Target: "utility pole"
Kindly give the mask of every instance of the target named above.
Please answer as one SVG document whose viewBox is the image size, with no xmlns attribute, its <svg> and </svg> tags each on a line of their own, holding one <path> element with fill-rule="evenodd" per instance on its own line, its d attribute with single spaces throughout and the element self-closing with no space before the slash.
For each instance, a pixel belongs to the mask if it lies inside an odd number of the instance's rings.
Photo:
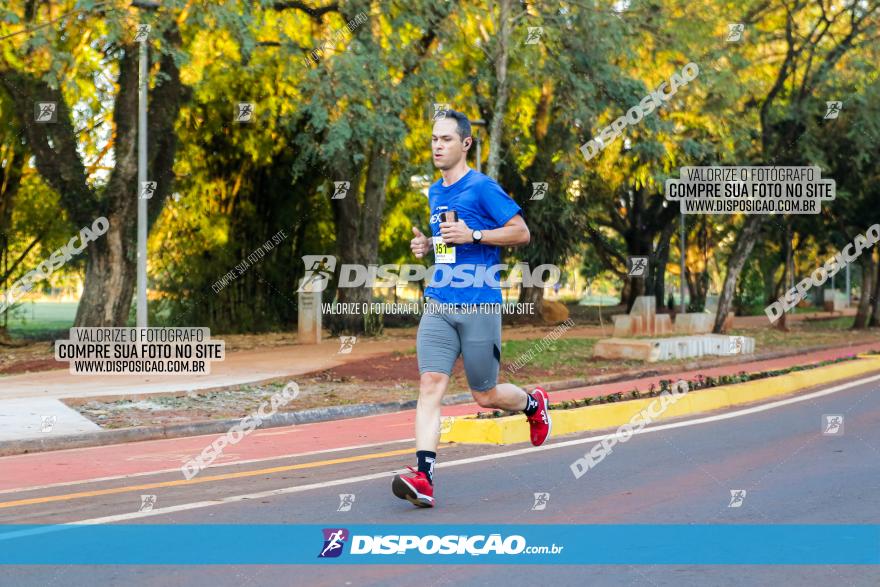
<svg viewBox="0 0 880 587">
<path fill-rule="evenodd" d="M 686 242 L 685 219 L 683 211 L 680 215 L 680 251 L 681 255 L 680 264 L 680 293 L 681 301 L 680 299 L 681 312 L 682 314 L 686 313 L 685 296 L 685 262 Z"/>
<path fill-rule="evenodd" d="M 136 320 L 138 328 L 146 328 L 148 325 L 146 292 L 147 288 L 146 262 L 147 252 L 147 202 L 145 186 L 147 180 L 147 133 L 148 59 L 149 25 L 139 25 L 136 39 L 139 43 L 139 84 L 138 107 L 138 185 L 136 195 L 138 199 L 137 228 Z M 134 0 L 130 6 L 144 10 L 155 11 L 160 7 L 159 3 L 151 0 Z"/>
</svg>

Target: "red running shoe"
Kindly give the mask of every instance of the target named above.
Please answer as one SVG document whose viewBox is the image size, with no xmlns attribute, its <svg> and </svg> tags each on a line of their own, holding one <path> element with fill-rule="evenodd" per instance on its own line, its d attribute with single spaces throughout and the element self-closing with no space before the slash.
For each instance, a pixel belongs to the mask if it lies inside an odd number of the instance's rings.
<svg viewBox="0 0 880 587">
<path fill-rule="evenodd" d="M 424 508 L 434 507 L 433 487 L 424 472 L 418 471 L 412 467 L 408 467 L 412 473 L 407 475 L 396 475 L 393 480 L 392 485 L 392 490 L 395 496 L 410 501 L 413 505 Z"/>
<path fill-rule="evenodd" d="M 547 391 L 537 386 L 531 395 L 538 401 L 538 410 L 531 416 L 527 417 L 530 427 L 530 431 L 531 441 L 534 446 L 541 446 L 549 436 L 552 428 L 552 423 L 549 412 L 549 399 Z"/>
</svg>

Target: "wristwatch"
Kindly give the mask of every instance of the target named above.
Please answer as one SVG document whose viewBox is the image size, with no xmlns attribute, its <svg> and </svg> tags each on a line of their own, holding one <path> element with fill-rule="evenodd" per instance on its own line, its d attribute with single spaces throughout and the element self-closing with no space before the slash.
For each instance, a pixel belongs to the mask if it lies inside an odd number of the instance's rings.
<svg viewBox="0 0 880 587">
<path fill-rule="evenodd" d="M 483 237 L 481 230 L 473 230 L 472 235 L 473 243 L 479 244 L 481 241 Z"/>
</svg>

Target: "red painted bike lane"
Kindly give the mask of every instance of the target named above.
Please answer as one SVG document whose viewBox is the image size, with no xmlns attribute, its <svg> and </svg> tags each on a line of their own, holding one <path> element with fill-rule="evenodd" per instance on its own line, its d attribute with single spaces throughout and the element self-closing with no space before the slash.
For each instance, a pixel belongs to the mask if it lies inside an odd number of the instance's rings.
<svg viewBox="0 0 880 587">
<path fill-rule="evenodd" d="M 194 437 L 168 439 L 11 456 L 0 458 L 0 491 L 165 471 L 178 469 L 188 460 L 198 454 L 219 435 L 213 434 Z M 306 455 L 320 451 L 328 451 L 407 440 L 414 437 L 414 409 L 387 414 L 254 431 L 235 445 L 227 446 L 214 464 L 240 463 L 244 461 Z M 644 390 L 663 379 L 693 378 L 698 374 L 713 376 L 784 368 L 798 364 L 822 361 L 867 351 L 877 347 L 877 342 L 860 345 L 814 352 L 795 357 L 740 363 L 572 389 L 552 393 L 552 402 L 630 391 L 634 388 Z M 443 416 L 455 416 L 475 413 L 481 409 L 474 403 L 443 407 Z M 332 451 L 319 458 L 334 458 Z M 396 448 L 405 449 L 409 445 L 402 443 Z"/>
</svg>

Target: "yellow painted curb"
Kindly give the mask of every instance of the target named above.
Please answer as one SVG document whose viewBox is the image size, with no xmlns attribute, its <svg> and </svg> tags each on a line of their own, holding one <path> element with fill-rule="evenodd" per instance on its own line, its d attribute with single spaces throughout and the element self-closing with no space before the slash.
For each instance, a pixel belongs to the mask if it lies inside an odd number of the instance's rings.
<svg viewBox="0 0 880 587">
<path fill-rule="evenodd" d="M 663 420 L 750 403 L 773 397 L 787 395 L 814 386 L 826 384 L 880 370 L 880 355 L 861 356 L 856 360 L 758 380 L 695 391 L 684 395 L 666 408 L 659 417 L 651 420 Z M 552 411 L 553 436 L 598 429 L 614 428 L 629 422 L 656 400 L 659 405 L 651 411 L 658 412 L 660 399 L 652 397 L 619 402 L 594 405 L 573 409 Z M 529 441 L 529 428 L 525 423 L 525 416 L 521 414 L 502 418 L 480 419 L 470 416 L 445 419 L 441 432 L 441 442 L 489 444 L 511 444 Z"/>
</svg>

